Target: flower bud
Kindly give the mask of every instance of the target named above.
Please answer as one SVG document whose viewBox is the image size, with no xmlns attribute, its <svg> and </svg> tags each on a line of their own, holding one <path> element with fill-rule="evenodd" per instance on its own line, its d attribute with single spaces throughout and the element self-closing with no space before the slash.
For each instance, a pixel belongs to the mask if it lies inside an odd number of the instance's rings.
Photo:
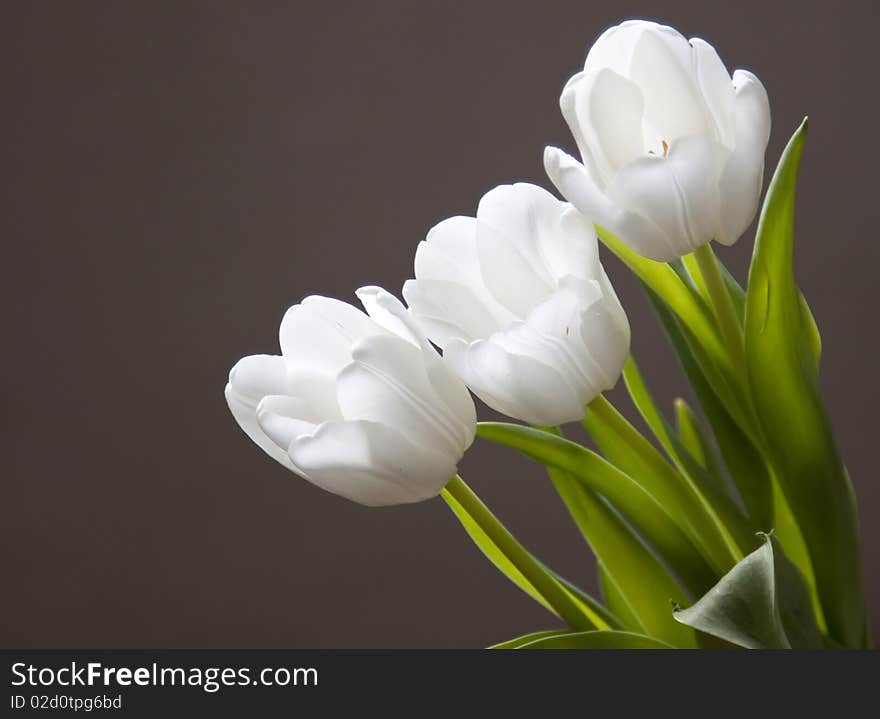
<svg viewBox="0 0 880 719">
<path fill-rule="evenodd" d="M 607 30 L 590 49 L 583 71 L 572 77 L 564 88 L 559 104 L 578 146 L 582 163 L 553 146 L 545 149 L 545 170 L 562 195 L 588 216 L 645 257 L 660 261 L 673 261 L 714 239 L 728 246 L 737 241 L 756 214 L 762 185 L 764 156 L 770 133 L 770 112 L 767 92 L 751 72 L 737 69 L 731 77 L 713 47 L 697 37 L 689 41 L 672 28 L 645 21 L 628 21 Z"/>
<path fill-rule="evenodd" d="M 396 298 L 378 287 L 365 287 L 356 292 L 368 314 L 346 303 L 315 295 L 287 310 L 280 327 L 281 356 L 259 355 L 242 358 L 232 369 L 225 393 L 231 412 L 243 430 L 268 454 L 318 487 L 368 506 L 414 503 L 435 496 L 456 473 L 456 465 L 474 438 L 476 418 L 473 402 L 464 384 L 450 371 Z"/>
<path fill-rule="evenodd" d="M 552 425 L 583 419 L 585 405 L 602 391 L 615 385 L 628 354 L 630 335 L 628 321 L 599 260 L 597 241 L 592 225 L 580 212 L 535 185 L 519 184 L 494 188 L 481 199 L 476 217 L 452 217 L 435 226 L 416 250 L 415 279 L 404 284 L 403 295 L 428 337 L 444 350 L 444 360 L 487 405 L 509 416 L 537 425 Z"/>
</svg>

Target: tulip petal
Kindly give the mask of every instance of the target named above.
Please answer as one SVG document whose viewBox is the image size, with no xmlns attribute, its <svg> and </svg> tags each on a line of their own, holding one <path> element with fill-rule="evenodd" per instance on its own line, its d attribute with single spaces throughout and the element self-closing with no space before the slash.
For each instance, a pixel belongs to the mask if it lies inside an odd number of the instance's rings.
<svg viewBox="0 0 880 719">
<path fill-rule="evenodd" d="M 612 223 L 617 211 L 605 193 L 595 182 L 585 166 L 559 148 L 548 146 L 544 152 L 544 167 L 548 176 L 563 197 L 575 206 L 585 217 L 602 226 L 607 227 Z"/>
<path fill-rule="evenodd" d="M 421 279 L 409 280 L 403 286 L 403 296 L 416 317 L 426 335 L 443 350 L 451 338 L 457 337 L 469 342 L 480 337 L 487 337 L 499 329 L 499 324 L 482 303 L 471 288 L 454 281 Z"/>
<path fill-rule="evenodd" d="M 531 357 L 509 352 L 494 338 L 467 344 L 460 340 L 451 341 L 443 357 L 469 387 L 489 406 L 509 416 L 537 425 L 554 425 L 582 419 L 584 412 L 576 391 L 556 368 Z"/>
<path fill-rule="evenodd" d="M 546 147 L 544 155 L 545 171 L 560 193 L 582 213 L 600 226 L 611 231 L 639 253 L 647 257 L 677 257 L 675 245 L 665 232 L 652 219 L 626 209 L 616 207 L 606 195 L 595 184 L 584 166 L 562 150 L 554 147 Z"/>
<path fill-rule="evenodd" d="M 716 130 L 715 136 L 718 142 L 729 148 L 733 148 L 735 141 L 734 102 L 734 88 L 729 72 L 713 46 L 698 37 L 690 40 L 697 83 L 701 94 L 709 112 Z"/>
<path fill-rule="evenodd" d="M 225 389 L 225 396 L 230 410 L 237 423 L 250 439 L 274 459 L 290 469 L 293 468 L 286 452 L 268 437 L 260 426 L 257 419 L 257 407 L 264 396 L 282 394 L 288 390 L 287 368 L 284 360 L 281 356 L 261 355 L 252 355 L 239 360 L 230 372 L 229 381 Z"/>
<path fill-rule="evenodd" d="M 289 446 L 293 439 L 300 435 L 313 433 L 319 422 L 305 420 L 311 413 L 307 403 L 300 398 L 284 395 L 270 395 L 262 399 L 257 408 L 256 415 L 261 430 L 286 454 Z"/>
<path fill-rule="evenodd" d="M 635 47 L 642 33 L 648 30 L 655 31 L 662 26 L 650 21 L 636 20 L 629 20 L 609 28 L 602 33 L 589 50 L 584 67 L 585 72 L 606 67 L 626 77 L 630 68 Z"/>
<path fill-rule="evenodd" d="M 531 307 L 553 290 L 552 281 L 547 275 L 545 270 L 535 257 L 535 247 L 519 246 L 514 239 L 505 235 L 486 224 L 478 221 L 477 232 L 477 245 L 479 253 L 480 267 L 486 288 L 496 300 L 518 318 L 522 319 Z"/>
<path fill-rule="evenodd" d="M 418 347 L 424 347 L 427 341 L 422 331 L 407 313 L 406 309 L 396 297 L 382 288 L 374 286 L 365 286 L 356 290 L 356 295 L 363 305 L 370 318 L 379 325 L 390 332 Z"/>
<path fill-rule="evenodd" d="M 666 141 L 669 146 L 676 139 L 691 136 L 703 136 L 714 129 L 714 122 L 699 89 L 693 69 L 692 48 L 684 37 L 670 28 L 659 27 L 655 29 L 647 29 L 640 34 L 633 51 L 630 71 L 625 75 L 641 89 L 644 99 L 644 115 L 646 121 L 658 134 L 656 139 Z M 663 155 L 661 146 L 651 147 L 657 155 Z"/>
<path fill-rule="evenodd" d="M 581 133 L 593 159 L 598 165 L 598 173 L 607 182 L 618 169 L 643 154 L 647 149 L 644 144 L 643 121 L 645 106 L 642 92 L 637 85 L 625 77 L 607 68 L 603 68 L 595 72 L 585 74 L 575 88 L 574 107 Z"/>
<path fill-rule="evenodd" d="M 742 70 L 736 70 L 733 77 L 735 89 L 735 149 L 722 173 L 719 184 L 721 196 L 721 227 L 717 240 L 728 246 L 736 242 L 754 218 L 758 208 L 763 180 L 764 158 L 771 127 L 769 100 L 766 91 L 760 81 L 752 73 Z"/>
<path fill-rule="evenodd" d="M 345 421 L 341 422 L 327 422 L 319 426 L 313 434 L 295 438 L 289 448 L 290 459 L 310 482 L 327 491 L 367 506 L 382 506 L 422 501 L 436 495 L 456 473 L 456 461 L 450 456 L 429 447 L 413 443 L 396 430 L 383 424 L 369 421 Z"/>
<path fill-rule="evenodd" d="M 424 357 L 422 351 L 394 337 L 372 337 L 359 342 L 353 350 L 354 360 L 341 371 L 337 379 L 337 398 L 344 417 L 353 420 L 366 420 L 383 423 L 395 429 L 413 441 L 440 448 L 454 456 L 458 456 L 470 439 L 465 426 L 450 408 L 436 393 L 428 376 Z"/>
<path fill-rule="evenodd" d="M 673 242 L 671 251 L 663 252 L 661 247 L 633 247 L 641 254 L 658 261 L 669 261 L 694 250 L 716 237 L 720 202 L 718 190 L 718 181 L 725 152 L 723 147 L 704 137 L 692 137 L 674 141 L 666 158 L 651 156 L 640 158 L 621 170 L 609 187 L 609 195 L 623 207 L 630 211 L 652 219 Z M 624 235 L 620 238 L 629 244 L 631 239 Z"/>
<path fill-rule="evenodd" d="M 282 353 L 290 363 L 332 376 L 351 360 L 350 349 L 353 343 L 365 337 L 380 334 L 384 331 L 365 314 L 349 304 L 335 299 L 318 296 L 310 296 L 287 310 L 280 327 L 280 342 Z"/>
<path fill-rule="evenodd" d="M 416 252 L 414 267 L 417 280 L 433 280 L 456 283 L 468 288 L 476 304 L 473 311 L 480 313 L 480 324 L 489 316 L 494 330 L 515 319 L 511 312 L 492 297 L 486 288 L 480 269 L 479 253 L 477 246 L 477 218 L 457 216 L 447 219 L 439 223 L 430 230 L 425 241 L 419 243 Z M 454 315 L 456 323 L 466 328 L 470 324 L 465 318 L 466 312 L 463 316 Z"/>
</svg>

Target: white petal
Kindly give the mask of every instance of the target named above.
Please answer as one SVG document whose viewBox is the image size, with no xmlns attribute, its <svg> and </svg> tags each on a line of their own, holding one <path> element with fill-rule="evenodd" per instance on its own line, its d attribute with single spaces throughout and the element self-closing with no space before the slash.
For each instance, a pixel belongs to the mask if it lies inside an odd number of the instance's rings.
<svg viewBox="0 0 880 719">
<path fill-rule="evenodd" d="M 634 50 L 640 36 L 644 31 L 655 31 L 661 27 L 657 23 L 641 20 L 630 20 L 609 28 L 602 33 L 590 49 L 584 65 L 585 71 L 605 68 L 609 68 L 622 75 L 628 76 Z"/>
<path fill-rule="evenodd" d="M 257 418 L 257 406 L 265 396 L 285 393 L 288 388 L 286 364 L 281 356 L 255 355 L 241 359 L 232 369 L 224 393 L 231 412 L 242 430 L 262 449 L 274 459 L 291 469 L 293 468 L 285 450 L 281 448 L 266 435 L 259 425 Z"/>
<path fill-rule="evenodd" d="M 437 396 L 429 379 L 423 352 L 411 345 L 393 337 L 372 337 L 358 344 L 354 353 L 356 359 L 339 374 L 337 381 L 337 398 L 344 417 L 351 420 L 369 420 L 390 426 L 416 443 L 441 449 L 451 455 L 460 455 L 469 441 L 469 431 L 445 402 Z"/>
<path fill-rule="evenodd" d="M 310 410 L 306 402 L 300 398 L 283 395 L 270 395 L 262 399 L 257 408 L 256 414 L 259 425 L 263 432 L 286 454 L 291 441 L 298 436 L 314 432 L 317 422 L 308 421 L 304 418 L 310 414 Z"/>
<path fill-rule="evenodd" d="M 484 319 L 487 315 L 492 318 L 495 330 L 514 319 L 513 315 L 493 298 L 487 289 L 481 272 L 477 244 L 477 219 L 470 217 L 452 217 L 439 223 L 430 230 L 425 241 L 418 244 L 414 265 L 416 280 L 434 280 L 457 283 L 468 288 L 473 298 L 481 307 L 477 310 Z M 469 324 L 456 314 L 454 321 L 465 326 Z"/>
<path fill-rule="evenodd" d="M 409 315 L 401 302 L 393 295 L 382 288 L 374 286 L 367 286 L 357 289 L 356 295 L 362 303 L 367 313 L 372 320 L 385 329 L 419 347 L 423 347 L 426 343 L 426 339 L 422 331 Z"/>
<path fill-rule="evenodd" d="M 629 353 L 631 335 L 627 317 L 604 271 L 603 276 L 598 283 L 602 292 L 602 299 L 591 304 L 587 312 L 583 314 L 579 330 L 581 342 L 595 365 L 602 371 L 593 381 L 601 392 L 613 388 L 619 378 Z M 585 405 L 594 398 L 589 397 L 584 400 Z"/>
<path fill-rule="evenodd" d="M 584 167 L 568 154 L 557 148 L 547 147 L 544 154 L 544 165 L 548 176 L 563 196 L 588 218 L 600 226 L 614 233 L 624 242 L 646 257 L 662 256 L 678 257 L 672 241 L 660 227 L 650 219 L 628 209 L 615 206 L 610 200 L 594 183 Z"/>
<path fill-rule="evenodd" d="M 612 70 L 604 68 L 586 74 L 574 89 L 575 95 L 574 102 L 576 115 L 584 141 L 589 150 L 589 155 L 598 166 L 598 174 L 604 178 L 606 185 L 617 169 L 645 153 L 643 130 L 644 100 L 640 88 L 633 82 Z"/>
<path fill-rule="evenodd" d="M 507 239 L 540 277 L 543 285 L 552 290 L 559 278 L 572 273 L 589 278 L 598 265 L 598 249 L 595 234 L 588 220 L 568 203 L 559 200 L 541 187 L 526 183 L 497 186 L 482 198 L 478 211 L 478 222 L 489 226 Z"/>
<path fill-rule="evenodd" d="M 580 156 L 592 182 L 598 187 L 604 187 L 608 178 L 600 174 L 599 164 L 593 156 L 592 150 L 587 143 L 577 111 L 577 102 L 580 86 L 584 79 L 585 73 L 582 71 L 571 77 L 565 85 L 561 94 L 559 103 L 562 114 L 576 142 Z"/>
<path fill-rule="evenodd" d="M 367 506 L 383 506 L 421 501 L 435 496 L 456 473 L 456 462 L 453 458 L 430 447 L 415 444 L 390 427 L 369 421 L 348 421 L 344 422 L 328 422 L 318 427 L 314 434 L 295 438 L 290 447 L 290 458 L 309 481 L 328 491 Z"/>
<path fill-rule="evenodd" d="M 692 38 L 690 42 L 691 46 L 697 82 L 703 99 L 714 122 L 716 139 L 727 148 L 733 149 L 735 141 L 734 103 L 734 89 L 729 72 L 713 47 L 700 38 Z"/>
<path fill-rule="evenodd" d="M 549 178 L 566 200 L 573 204 L 588 220 L 606 228 L 610 225 L 617 210 L 603 191 L 594 181 L 583 165 L 559 148 L 548 146 L 544 152 L 544 167 Z"/>
<path fill-rule="evenodd" d="M 641 89 L 644 99 L 644 114 L 646 123 L 669 145 L 678 138 L 714 134 L 714 123 L 698 86 L 692 63 L 692 49 L 685 38 L 670 28 L 643 31 L 636 43 L 628 76 Z M 653 147 L 655 154 L 662 155 L 662 147 Z"/>
<path fill-rule="evenodd" d="M 280 339 L 282 353 L 289 363 L 327 374 L 334 375 L 350 361 L 352 344 L 365 337 L 385 332 L 365 314 L 349 304 L 338 300 L 319 296 L 309 296 L 302 303 L 289 308 L 281 322 Z"/>
<path fill-rule="evenodd" d="M 726 152 L 724 148 L 704 137 L 692 137 L 675 141 L 670 147 L 666 158 L 652 156 L 640 158 L 621 170 L 609 187 L 609 193 L 623 208 L 648 218 L 663 230 L 664 234 L 672 240 L 672 246 L 632 246 L 641 254 L 658 261 L 671 261 L 710 241 L 717 235 L 720 213 L 718 182 Z M 631 243 L 631 238 L 622 235 L 621 240 Z"/>
<path fill-rule="evenodd" d="M 537 425 L 552 425 L 583 419 L 584 410 L 574 390 L 557 370 L 538 360 L 509 352 L 495 340 L 477 340 L 469 345 L 459 340 L 451 342 L 443 357 L 469 387 L 489 406 L 509 416 Z"/>
<path fill-rule="evenodd" d="M 737 241 L 757 213 L 763 180 L 764 158 L 771 128 L 769 100 L 762 84 L 753 74 L 742 70 L 734 72 L 733 81 L 736 89 L 735 104 L 735 116 L 736 134 L 735 149 L 722 174 L 720 182 L 721 200 L 721 229 L 717 239 L 724 244 L 730 245 Z"/>
<path fill-rule="evenodd" d="M 499 329 L 499 323 L 469 287 L 454 281 L 423 279 L 407 280 L 403 288 L 403 294 L 406 301 L 426 335 L 442 349 L 452 337 L 457 337 L 470 341 L 482 337 L 487 337 Z"/>
<path fill-rule="evenodd" d="M 516 317 L 521 318 L 528 312 L 529 308 L 553 290 L 552 281 L 546 276 L 546 272 L 539 272 L 533 258 L 525 254 L 506 236 L 487 225 L 480 223 L 478 227 L 478 246 L 480 258 L 480 266 L 486 286 L 493 297 Z"/>
</svg>

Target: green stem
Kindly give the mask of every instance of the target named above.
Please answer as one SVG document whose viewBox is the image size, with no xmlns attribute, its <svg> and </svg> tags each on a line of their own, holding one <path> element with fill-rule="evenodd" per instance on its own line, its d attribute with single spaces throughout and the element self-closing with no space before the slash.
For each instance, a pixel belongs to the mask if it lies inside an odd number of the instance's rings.
<svg viewBox="0 0 880 719">
<path fill-rule="evenodd" d="M 596 629 L 594 625 L 559 581 L 524 548 L 463 480 L 460 476 L 456 475 L 442 490 L 460 504 L 499 549 L 546 600 L 563 620 L 572 628 L 581 631 Z"/>
<path fill-rule="evenodd" d="M 742 382 L 746 381 L 746 364 L 743 329 L 737 316 L 736 310 L 710 242 L 696 249 L 694 256 L 707 292 L 723 339 Z"/>
<path fill-rule="evenodd" d="M 607 431 L 629 450 L 624 454 L 616 452 L 609 459 L 639 483 L 651 482 L 649 490 L 704 552 L 705 556 L 721 575 L 744 557 L 742 551 L 724 524 L 689 480 L 668 463 L 664 457 L 601 393 L 589 405 L 583 425 L 605 454 L 613 447 L 603 441 Z"/>
</svg>

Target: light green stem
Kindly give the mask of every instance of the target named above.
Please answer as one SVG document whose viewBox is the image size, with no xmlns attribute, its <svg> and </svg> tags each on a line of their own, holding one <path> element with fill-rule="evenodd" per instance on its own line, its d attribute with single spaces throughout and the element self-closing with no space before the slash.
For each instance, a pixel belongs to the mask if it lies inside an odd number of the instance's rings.
<svg viewBox="0 0 880 719">
<path fill-rule="evenodd" d="M 499 549 L 546 600 L 558 615 L 571 627 L 579 631 L 583 631 L 595 629 L 595 625 L 585 614 L 562 584 L 524 548 L 463 480 L 457 474 L 442 490 L 462 506 Z"/>
<path fill-rule="evenodd" d="M 742 382 L 746 383 L 746 363 L 743 331 L 716 256 L 709 242 L 696 250 L 694 254 L 704 285 L 709 297 L 723 339 Z"/>
</svg>

